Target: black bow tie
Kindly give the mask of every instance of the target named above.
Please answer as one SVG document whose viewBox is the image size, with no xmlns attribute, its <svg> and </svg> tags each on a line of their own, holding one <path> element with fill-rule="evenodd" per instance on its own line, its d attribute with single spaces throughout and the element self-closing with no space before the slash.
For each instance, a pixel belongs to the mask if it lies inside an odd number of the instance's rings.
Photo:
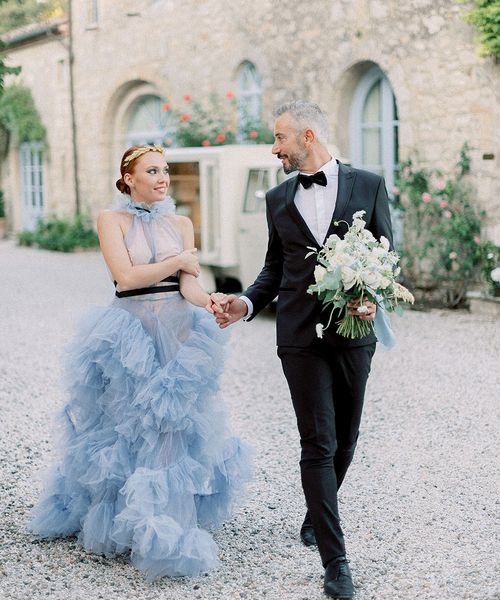
<svg viewBox="0 0 500 600">
<path fill-rule="evenodd" d="M 323 186 L 327 186 L 327 179 L 325 174 L 323 171 L 319 171 L 314 174 L 310 176 L 300 173 L 299 172 L 298 178 L 298 182 L 303 185 L 304 188 L 307 189 L 314 183 Z"/>
</svg>

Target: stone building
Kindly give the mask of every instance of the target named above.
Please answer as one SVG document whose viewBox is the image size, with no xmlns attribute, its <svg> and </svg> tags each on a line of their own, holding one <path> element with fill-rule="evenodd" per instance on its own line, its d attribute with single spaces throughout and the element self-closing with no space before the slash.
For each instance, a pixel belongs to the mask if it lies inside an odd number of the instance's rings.
<svg viewBox="0 0 500 600">
<path fill-rule="evenodd" d="M 472 27 L 463 21 L 464 6 L 453 0 L 313 0 L 307 1 L 256 0 L 250 3 L 227 0 L 137 0 L 133 3 L 99 0 L 73 2 L 73 67 L 78 183 L 82 207 L 94 214 L 112 198 L 119 158 L 124 148 L 134 142 L 164 142 L 167 136 L 175 136 L 175 126 L 161 106 L 167 101 L 180 106 L 186 93 L 201 101 L 213 92 L 222 95 L 232 89 L 249 111 L 272 124 L 272 107 L 291 98 L 306 98 L 318 102 L 329 114 L 334 144 L 356 166 L 383 173 L 391 190 L 397 161 L 412 156 L 423 166 L 449 169 L 455 164 L 462 144 L 467 141 L 471 149 L 473 181 L 478 205 L 488 211 L 487 236 L 500 244 L 500 222 L 498 142 L 499 67 L 492 58 L 479 58 Z M 18 230 L 33 223 L 31 213 L 71 213 L 75 207 L 67 24 L 56 22 L 9 34 L 9 64 L 23 66 L 19 80 L 29 86 L 48 133 L 47 150 L 19 151 L 13 140 L 3 157 L 1 186 L 5 193 L 11 230 Z M 20 175 L 36 171 L 38 156 L 43 160 L 39 189 L 33 191 L 30 177 Z"/>
</svg>

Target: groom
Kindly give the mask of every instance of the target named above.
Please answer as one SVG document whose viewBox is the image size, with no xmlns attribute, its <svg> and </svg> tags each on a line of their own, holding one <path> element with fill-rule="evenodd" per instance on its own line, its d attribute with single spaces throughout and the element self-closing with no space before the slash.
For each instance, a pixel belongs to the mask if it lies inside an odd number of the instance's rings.
<svg viewBox="0 0 500 600">
<path fill-rule="evenodd" d="M 350 225 L 354 211 L 364 210 L 367 227 L 378 240 L 382 235 L 392 241 L 388 199 L 383 179 L 378 175 L 346 166 L 331 157 L 327 149 L 328 123 L 325 115 L 317 105 L 306 101 L 294 101 L 280 106 L 275 112 L 274 144 L 272 151 L 282 162 L 285 173 L 300 172 L 268 192 L 266 197 L 269 238 L 265 263 L 255 282 L 239 297 L 228 295 L 224 313 L 216 313 L 217 322 L 223 328 L 242 318 L 249 321 L 277 296 L 277 336 L 278 352 L 289 387 L 298 425 L 301 447 L 301 479 L 308 509 L 301 530 L 301 539 L 305 545 L 317 545 L 325 568 L 324 590 L 334 598 L 351 598 L 354 592 L 339 517 L 337 493 L 352 460 L 357 440 L 366 384 L 376 343 L 375 335 L 353 340 L 336 335 L 334 320 L 321 339 L 316 336 L 315 325 L 325 320 L 318 297 L 306 293 L 308 286 L 314 282 L 315 257 L 305 259 L 308 245 L 319 249 L 328 236 L 335 233 L 342 238 L 346 231 L 345 224 L 335 225 L 335 221 L 347 221 Z M 349 312 L 364 320 L 374 321 L 376 306 L 366 300 L 367 312 L 360 314 L 352 304 Z"/>
</svg>

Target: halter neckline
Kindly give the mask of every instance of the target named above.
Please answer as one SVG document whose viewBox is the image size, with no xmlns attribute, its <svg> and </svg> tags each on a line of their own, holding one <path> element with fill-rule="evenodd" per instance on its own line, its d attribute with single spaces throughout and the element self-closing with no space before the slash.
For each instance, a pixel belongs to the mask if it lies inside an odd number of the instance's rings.
<svg viewBox="0 0 500 600">
<path fill-rule="evenodd" d="M 172 198 L 168 196 L 163 200 L 149 204 L 149 203 L 136 202 L 127 194 L 122 194 L 118 199 L 116 208 L 134 215 L 143 220 L 149 221 L 165 215 L 171 215 L 175 214 L 175 204 Z"/>
</svg>

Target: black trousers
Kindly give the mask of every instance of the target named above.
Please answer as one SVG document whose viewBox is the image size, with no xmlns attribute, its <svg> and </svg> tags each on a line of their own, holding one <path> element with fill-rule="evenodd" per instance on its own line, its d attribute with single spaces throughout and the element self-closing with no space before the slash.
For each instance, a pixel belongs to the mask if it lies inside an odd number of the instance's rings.
<svg viewBox="0 0 500 600">
<path fill-rule="evenodd" d="M 341 348 L 329 345 L 326 339 L 318 340 L 309 348 L 278 347 L 278 352 L 290 390 L 300 436 L 301 450 L 300 464 L 302 483 L 309 515 L 314 529 L 322 562 L 324 566 L 331 560 L 345 554 L 344 538 L 339 519 L 337 493 L 353 457 L 357 441 L 366 385 L 376 344 L 355 347 Z"/>
</svg>

